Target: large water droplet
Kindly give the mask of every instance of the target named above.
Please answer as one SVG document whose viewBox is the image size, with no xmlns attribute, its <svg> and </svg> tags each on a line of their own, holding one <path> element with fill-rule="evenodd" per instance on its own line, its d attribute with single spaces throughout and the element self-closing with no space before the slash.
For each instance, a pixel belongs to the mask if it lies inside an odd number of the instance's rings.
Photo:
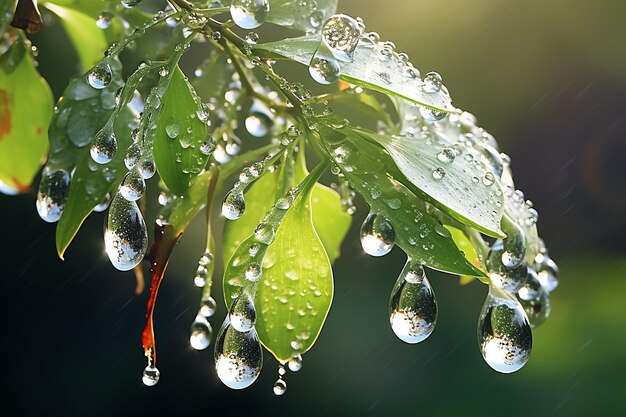
<svg viewBox="0 0 626 417">
<path fill-rule="evenodd" d="M 138 164 L 141 157 L 141 149 L 138 143 L 134 143 L 130 145 L 124 158 L 124 163 L 127 169 L 130 170 L 134 168 Z"/>
<path fill-rule="evenodd" d="M 360 238 L 363 250 L 368 254 L 372 256 L 383 256 L 390 252 L 394 245 L 395 235 L 395 231 L 390 221 L 384 217 L 371 212 L 365 220 L 360 229 Z"/>
<path fill-rule="evenodd" d="M 532 333 L 529 321 L 520 303 L 501 290 L 494 286 L 490 286 L 490 290 L 482 309 L 478 323 L 478 339 L 481 352 L 488 365 L 495 370 L 502 373 L 510 373 L 519 370 L 528 361 L 532 348 Z"/>
<path fill-rule="evenodd" d="M 145 181 L 140 173 L 136 170 L 132 170 L 126 174 L 119 188 L 119 192 L 126 200 L 131 201 L 135 201 L 139 200 L 145 191 Z"/>
<path fill-rule="evenodd" d="M 269 133 L 272 128 L 273 123 L 271 119 L 265 114 L 260 112 L 254 112 L 248 116 L 245 120 L 245 125 L 246 129 L 252 136 L 260 138 L 265 136 Z"/>
<path fill-rule="evenodd" d="M 229 319 L 232 327 L 239 332 L 247 332 L 253 329 L 256 321 L 256 311 L 252 299 L 249 295 L 243 293 L 232 303 L 229 313 Z"/>
<path fill-rule="evenodd" d="M 233 328 L 227 318 L 222 326 L 216 341 L 215 352 L 215 363 L 218 376 L 223 383 L 230 388 L 235 389 L 242 389 L 248 387 L 256 380 L 260 373 L 263 362 L 261 345 L 255 330 L 253 329 L 247 332 L 240 332 Z"/>
<path fill-rule="evenodd" d="M 318 50 L 312 59 L 309 65 L 309 72 L 311 76 L 317 83 L 326 85 L 336 82 L 340 75 L 340 68 L 337 60 L 328 54 L 325 54 Z"/>
<path fill-rule="evenodd" d="M 150 364 L 143 370 L 142 380 L 143 384 L 147 386 L 153 386 L 157 384 L 160 378 L 160 372 L 154 365 Z"/>
<path fill-rule="evenodd" d="M 87 80 L 90 86 L 96 89 L 103 89 L 107 87 L 112 81 L 113 75 L 111 67 L 107 61 L 101 61 L 92 68 L 87 75 Z"/>
<path fill-rule="evenodd" d="M 245 210 L 245 201 L 244 196 L 242 192 L 233 190 L 228 193 L 225 198 L 222 207 L 222 212 L 223 216 L 230 220 L 236 220 L 241 217 Z"/>
<path fill-rule="evenodd" d="M 212 316 L 215 314 L 216 310 L 216 301 L 210 296 L 202 298 L 201 303 L 200 314 L 207 318 Z"/>
<path fill-rule="evenodd" d="M 104 235 L 106 251 L 113 266 L 119 270 L 124 271 L 132 269 L 141 262 L 146 252 L 148 243 L 146 226 L 140 210 L 135 202 L 129 201 L 117 193 L 111 202 L 105 222 L 105 230 Z"/>
<path fill-rule="evenodd" d="M 436 72 L 430 72 L 426 74 L 423 80 L 424 82 L 422 89 L 426 92 L 431 93 L 435 93 L 440 91 L 442 87 L 442 77 Z"/>
<path fill-rule="evenodd" d="M 196 317 L 194 321 L 191 326 L 190 333 L 190 343 L 191 347 L 197 350 L 203 350 L 207 348 L 210 344 L 212 336 L 212 329 L 210 324 L 204 315 L 200 313 Z"/>
<path fill-rule="evenodd" d="M 486 261 L 486 265 L 489 272 L 489 276 L 493 285 L 503 289 L 510 294 L 516 294 L 523 284 L 527 275 L 526 261 L 522 261 L 519 265 L 512 267 L 505 265 L 503 261 L 503 256 L 505 252 L 504 240 L 498 239 L 493 245 L 489 253 Z"/>
<path fill-rule="evenodd" d="M 39 216 L 45 221 L 51 223 L 58 221 L 60 218 L 68 197 L 70 182 L 70 177 L 67 171 L 61 169 L 53 170 L 46 168 L 43 171 L 37 195 L 36 205 Z"/>
<path fill-rule="evenodd" d="M 107 125 L 96 134 L 90 149 L 91 158 L 96 162 L 100 164 L 108 164 L 113 158 L 117 151 L 117 141 L 111 125 Z"/>
<path fill-rule="evenodd" d="M 270 9 L 269 0 L 233 0 L 230 7 L 231 16 L 236 25 L 244 29 L 253 29 L 259 27 L 265 20 Z"/>
<path fill-rule="evenodd" d="M 393 288 L 389 304 L 390 318 L 391 327 L 398 338 L 407 343 L 414 344 L 425 340 L 433 331 L 436 323 L 438 307 L 434 293 L 421 265 L 414 266 L 409 259 L 404 267 Z"/>
<path fill-rule="evenodd" d="M 339 14 L 330 17 L 322 26 L 322 40 L 336 59 L 348 62 L 352 60 L 352 55 L 356 48 L 360 38 L 361 32 L 357 21 L 351 17 L 343 14 Z"/>
<path fill-rule="evenodd" d="M 288 365 L 289 369 L 293 372 L 297 372 L 301 370 L 302 366 L 302 356 L 299 354 L 297 354 L 291 358 L 288 363 Z"/>
<path fill-rule="evenodd" d="M 525 283 L 518 292 L 517 296 L 529 319 L 532 328 L 540 326 L 549 316 L 551 308 L 548 292 L 542 286 L 534 270 L 528 267 L 528 275 Z"/>
<path fill-rule="evenodd" d="M 558 277 L 559 269 L 556 263 L 546 254 L 541 253 L 536 256 L 535 261 L 535 269 L 537 273 L 538 278 L 542 286 L 548 293 L 554 291 L 558 285 Z"/>
</svg>

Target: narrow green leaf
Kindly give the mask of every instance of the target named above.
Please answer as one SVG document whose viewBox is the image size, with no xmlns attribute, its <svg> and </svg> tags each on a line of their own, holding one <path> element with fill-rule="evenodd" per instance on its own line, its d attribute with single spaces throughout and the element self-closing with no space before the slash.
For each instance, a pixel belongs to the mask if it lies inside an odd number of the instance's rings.
<svg viewBox="0 0 626 417">
<path fill-rule="evenodd" d="M 279 360 L 289 360 L 295 353 L 303 353 L 310 349 L 320 332 L 330 307 L 333 290 L 332 269 L 324 248 L 313 226 L 310 200 L 312 189 L 322 171 L 318 167 L 298 187 L 298 191 L 293 203 L 283 216 L 272 244 L 251 254 L 250 247 L 259 244 L 254 234 L 240 244 L 227 265 L 224 277 L 224 290 L 226 302 L 230 305 L 242 286 L 247 285 L 244 273 L 250 261 L 259 261 L 264 269 L 256 290 L 255 305 L 257 314 L 256 329 L 262 343 Z"/>
<path fill-rule="evenodd" d="M 357 131 L 362 136 L 380 143 L 389 153 L 402 173 L 413 184 L 432 199 L 434 204 L 457 220 L 493 237 L 503 237 L 503 233 L 500 229 L 500 221 L 503 211 L 503 194 L 499 181 L 475 159 L 467 160 L 459 148 L 454 149 L 447 146 L 444 141 L 439 141 L 435 134 L 431 140 L 417 137 L 379 135 L 364 131 Z M 488 182 L 486 175 L 491 175 Z"/>
<path fill-rule="evenodd" d="M 196 176 L 206 165 L 209 155 L 201 151 L 203 142 L 207 140 L 208 134 L 208 128 L 200 115 L 200 102 L 192 87 L 180 69 L 176 66 L 168 83 L 157 86 L 158 99 L 160 104 L 149 116 L 153 122 L 146 127 L 150 130 L 154 130 L 154 157 L 160 177 L 170 190 L 176 194 L 183 194 L 193 182 Z"/>
<path fill-rule="evenodd" d="M 388 175 L 380 172 L 382 167 L 390 164 L 389 155 L 380 147 L 363 139 L 349 129 L 340 130 L 348 135 L 343 142 L 334 146 L 327 145 L 329 153 L 352 186 L 368 203 L 372 212 L 382 215 L 393 224 L 395 232 L 395 243 L 412 259 L 433 269 L 460 275 L 472 275 L 479 276 L 484 274 L 467 260 L 459 250 L 452 239 L 449 231 L 426 211 L 425 203 L 399 181 Z M 322 128 L 322 138 L 326 134 Z"/>
<path fill-rule="evenodd" d="M 404 68 L 394 59 L 385 60 L 381 59 L 380 51 L 370 43 L 362 40 L 357 47 L 354 53 L 352 62 L 342 64 L 340 78 L 346 82 L 405 99 L 416 104 L 432 108 L 439 111 L 448 112 L 454 111 L 450 98 L 444 90 L 432 93 L 424 91 L 421 87 L 421 80 L 406 77 Z M 256 45 L 255 49 L 260 52 L 266 51 L 300 63 L 308 66 L 320 44 L 320 34 L 315 35 L 308 35 L 296 38 L 288 38 L 280 41 Z"/>
<path fill-rule="evenodd" d="M 44 160 L 49 147 L 47 131 L 52 115 L 53 97 L 48 85 L 35 68 L 31 54 L 27 52 L 23 54 L 20 62 L 9 75 L 0 68 L 0 180 L 11 188 L 21 191 L 27 190 Z M 15 45 L 11 48 L 24 47 L 21 45 Z M 20 40 L 15 42 L 22 44 Z"/>
<path fill-rule="evenodd" d="M 167 208 L 167 213 L 168 224 L 172 226 L 177 235 L 181 234 L 200 211 L 206 208 L 210 188 L 215 185 L 216 176 L 215 175 L 215 170 L 211 169 L 201 173 L 191 187 L 186 191 L 185 195 L 175 197 Z"/>
<path fill-rule="evenodd" d="M 138 115 L 126 107 L 118 115 L 114 123 L 114 130 L 118 146 L 118 151 L 112 160 L 104 165 L 98 164 L 93 161 L 89 152 L 84 152 L 76 167 L 70 186 L 68 198 L 62 215 L 57 226 L 56 237 L 56 245 L 59 256 L 62 260 L 66 250 L 85 220 L 96 206 L 104 202 L 108 193 L 112 197 L 127 171 L 124 162 L 125 150 L 132 144 L 131 133 L 138 125 Z"/>
<path fill-rule="evenodd" d="M 107 48 L 107 44 L 105 35 L 103 31 L 97 27 L 93 18 L 69 7 L 64 7 L 47 2 L 46 7 L 60 18 L 63 26 L 67 32 L 79 56 L 82 70 L 86 71 L 99 61 L 101 60 L 103 53 Z"/>
<path fill-rule="evenodd" d="M 449 225 L 444 226 L 450 231 L 452 239 L 453 239 L 457 246 L 464 254 L 467 260 L 473 264 L 477 268 L 486 274 L 486 267 L 478 254 L 472 243 L 464 233 L 459 229 Z M 476 278 L 473 276 L 462 275 L 464 276 L 460 276 L 460 281 L 462 285 L 468 284 Z"/>
</svg>

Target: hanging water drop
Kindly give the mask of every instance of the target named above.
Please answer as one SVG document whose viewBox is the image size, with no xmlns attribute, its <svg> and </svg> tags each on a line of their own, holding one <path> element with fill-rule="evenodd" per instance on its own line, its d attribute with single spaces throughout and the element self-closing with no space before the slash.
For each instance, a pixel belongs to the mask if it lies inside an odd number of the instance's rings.
<svg viewBox="0 0 626 417">
<path fill-rule="evenodd" d="M 139 164 L 139 169 L 141 176 L 145 179 L 150 179 L 155 175 L 156 171 L 156 166 L 154 161 L 152 157 L 146 157 L 141 160 Z"/>
<path fill-rule="evenodd" d="M 256 312 L 252 298 L 243 292 L 232 304 L 229 313 L 229 319 L 232 327 L 239 332 L 247 332 L 253 329 L 256 321 Z"/>
<path fill-rule="evenodd" d="M 89 72 L 87 76 L 87 80 L 90 86 L 96 89 L 103 89 L 107 87 L 111 82 L 113 78 L 113 75 L 111 67 L 107 61 L 101 61 L 92 68 Z"/>
<path fill-rule="evenodd" d="M 39 216 L 45 221 L 51 223 L 58 221 L 60 218 L 66 203 L 69 191 L 70 183 L 70 177 L 67 171 L 61 169 L 53 170 L 47 167 L 43 171 L 37 195 L 36 206 Z"/>
<path fill-rule="evenodd" d="M 261 345 L 255 330 L 253 329 L 247 332 L 239 332 L 231 326 L 227 317 L 223 324 L 216 341 L 214 357 L 218 376 L 225 385 L 232 389 L 242 389 L 251 385 L 258 377 L 262 367 L 263 361 Z"/>
<path fill-rule="evenodd" d="M 516 294 L 523 284 L 526 278 L 527 273 L 525 261 L 516 266 L 510 268 L 503 263 L 503 257 L 505 250 L 504 241 L 498 238 L 491 248 L 486 261 L 486 265 L 488 270 L 490 279 L 493 284 L 510 294 Z"/>
<path fill-rule="evenodd" d="M 211 317 L 215 314 L 216 310 L 216 301 L 210 296 L 206 297 L 203 297 L 201 301 L 200 314 L 207 318 Z"/>
<path fill-rule="evenodd" d="M 202 288 L 206 286 L 208 275 L 208 270 L 205 266 L 200 264 L 197 268 L 194 278 L 194 283 L 197 287 Z"/>
<path fill-rule="evenodd" d="M 150 387 L 156 385 L 160 378 L 160 373 L 158 369 L 150 363 L 146 367 L 143 372 L 142 379 L 143 384 Z"/>
<path fill-rule="evenodd" d="M 126 174 L 119 188 L 119 192 L 126 200 L 131 201 L 135 201 L 139 200 L 145 191 L 145 182 L 143 178 L 140 173 L 136 170 L 132 170 Z"/>
<path fill-rule="evenodd" d="M 113 17 L 111 13 L 109 12 L 103 11 L 98 17 L 96 21 L 96 26 L 100 29 L 104 30 L 109 28 L 111 24 L 112 17 Z"/>
<path fill-rule="evenodd" d="M 117 151 L 117 141 L 111 124 L 107 124 L 96 134 L 90 149 L 91 158 L 98 164 L 108 164 L 113 158 Z"/>
<path fill-rule="evenodd" d="M 269 0 L 233 0 L 230 7 L 230 12 L 232 19 L 237 26 L 244 29 L 253 29 L 258 27 L 263 24 L 270 9 Z"/>
<path fill-rule="evenodd" d="M 141 157 L 141 149 L 138 143 L 134 143 L 130 145 L 124 158 L 124 163 L 127 169 L 130 170 L 134 168 L 138 164 Z"/>
<path fill-rule="evenodd" d="M 239 191 L 231 190 L 226 196 L 223 203 L 222 208 L 222 212 L 223 216 L 230 220 L 236 220 L 241 217 L 245 210 L 245 201 L 243 193 Z"/>
<path fill-rule="evenodd" d="M 543 287 L 539 280 L 537 275 L 533 269 L 528 268 L 528 275 L 525 283 L 518 292 L 517 297 L 525 311 L 529 320 L 531 327 L 535 328 L 543 324 L 550 314 L 551 308 L 549 296 L 548 292 Z"/>
<path fill-rule="evenodd" d="M 357 21 L 351 17 L 343 14 L 338 14 L 331 17 L 325 21 L 322 27 L 322 40 L 336 59 L 348 62 L 352 61 L 352 56 L 358 44 L 361 34 L 361 32 Z"/>
<path fill-rule="evenodd" d="M 277 380 L 275 382 L 273 386 L 273 391 L 275 395 L 280 396 L 284 395 L 285 394 L 287 389 L 287 385 L 283 378 L 284 374 L 285 374 L 284 363 L 280 363 L 278 372 L 279 376 Z"/>
<path fill-rule="evenodd" d="M 317 83 L 327 85 L 325 84 L 330 84 L 338 80 L 340 75 L 340 68 L 336 59 L 326 54 L 321 53 L 318 49 L 309 65 L 309 72 L 311 76 Z"/>
<path fill-rule="evenodd" d="M 389 304 L 390 318 L 391 327 L 398 338 L 407 343 L 414 344 L 423 341 L 433 332 L 436 322 L 438 309 L 436 299 L 433 291 L 421 265 L 413 265 L 409 259 L 404 267 L 393 288 Z"/>
<path fill-rule="evenodd" d="M 529 321 L 520 303 L 506 293 L 494 286 L 490 286 L 490 290 L 482 309 L 478 323 L 478 342 L 483 357 L 489 366 L 498 372 L 507 373 L 515 372 L 525 365 L 529 358 L 532 348 L 532 333 Z"/>
<path fill-rule="evenodd" d="M 559 269 L 556 263 L 545 253 L 539 253 L 535 259 L 535 268 L 539 280 L 543 288 L 549 293 L 555 290 L 558 285 L 558 277 Z"/>
<path fill-rule="evenodd" d="M 212 329 L 210 324 L 204 315 L 200 313 L 196 317 L 194 321 L 191 326 L 190 333 L 190 344 L 193 349 L 198 350 L 203 350 L 207 348 L 210 344 L 212 336 Z"/>
<path fill-rule="evenodd" d="M 360 231 L 360 238 L 363 250 L 368 254 L 372 256 L 383 256 L 390 252 L 394 245 L 395 237 L 395 231 L 390 221 L 381 215 L 370 213 L 362 224 Z"/>
<path fill-rule="evenodd" d="M 297 372 L 301 370 L 302 366 L 302 356 L 299 354 L 297 354 L 291 358 L 288 363 L 288 365 L 289 369 L 293 372 Z"/>
<path fill-rule="evenodd" d="M 136 203 L 127 200 L 119 194 L 116 194 L 111 202 L 105 222 L 105 227 L 104 238 L 106 251 L 113 266 L 119 270 L 124 271 L 132 269 L 141 262 L 146 252 L 148 243 L 146 226 L 142 215 Z"/>
</svg>

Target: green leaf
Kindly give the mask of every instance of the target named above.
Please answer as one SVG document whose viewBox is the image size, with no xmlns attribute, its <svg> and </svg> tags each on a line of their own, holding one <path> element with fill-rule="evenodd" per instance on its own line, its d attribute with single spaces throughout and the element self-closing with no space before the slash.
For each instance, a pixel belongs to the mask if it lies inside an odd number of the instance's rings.
<svg viewBox="0 0 626 417">
<path fill-rule="evenodd" d="M 138 115 L 126 107 L 117 116 L 114 123 L 114 132 L 117 140 L 118 150 L 112 160 L 104 165 L 98 164 L 93 161 L 89 152 L 84 152 L 76 167 L 70 186 L 68 199 L 57 227 L 56 236 L 56 246 L 59 257 L 63 259 L 66 250 L 85 220 L 96 206 L 104 202 L 108 193 L 113 196 L 124 176 L 128 171 L 124 164 L 125 150 L 132 144 L 131 133 L 138 125 Z"/>
<path fill-rule="evenodd" d="M 232 71 L 229 67 L 225 54 L 213 51 L 212 55 L 199 67 L 204 75 L 193 79 L 192 84 L 199 95 L 207 100 L 211 98 L 221 98 L 226 90 L 232 76 Z"/>
<path fill-rule="evenodd" d="M 103 53 L 107 48 L 107 44 L 105 35 L 103 31 L 97 27 L 93 18 L 81 12 L 68 7 L 64 7 L 47 2 L 46 7 L 60 18 L 63 26 L 67 32 L 75 48 L 80 60 L 82 70 L 85 71 L 101 60 Z"/>
<path fill-rule="evenodd" d="M 14 11 L 16 6 L 17 0 L 5 0 L 0 3 L 0 36 L 4 33 L 8 25 L 12 21 Z"/>
<path fill-rule="evenodd" d="M 183 196 L 176 196 L 167 209 L 168 224 L 172 226 L 176 234 L 181 234 L 200 211 L 206 208 L 210 189 L 215 186 L 216 177 L 214 168 L 201 173 L 191 187 L 190 187 Z"/>
<path fill-rule="evenodd" d="M 420 79 L 411 79 L 405 76 L 406 67 L 402 67 L 395 59 L 384 60 L 380 59 L 380 52 L 371 44 L 365 45 L 366 41 L 362 40 L 357 47 L 354 53 L 352 62 L 342 64 L 340 78 L 346 82 L 405 99 L 410 102 L 445 112 L 455 111 L 450 99 L 444 89 L 434 93 L 425 92 L 421 87 L 422 83 Z M 293 38 L 288 38 L 280 41 L 256 45 L 255 50 L 259 52 L 267 51 L 274 55 L 282 56 L 308 66 L 320 44 L 320 34 Z"/>
<path fill-rule="evenodd" d="M 150 110 L 147 128 L 154 131 L 154 158 L 160 177 L 169 189 L 176 194 L 183 194 L 193 182 L 196 176 L 205 166 L 209 156 L 201 151 L 201 146 L 208 136 L 208 127 L 198 114 L 200 110 L 200 102 L 195 92 L 180 69 L 176 67 L 166 81 L 161 82 L 156 88 L 159 97 L 154 99 L 161 103 Z M 172 128 L 176 134 L 172 134 Z"/>
<path fill-rule="evenodd" d="M 25 191 L 30 185 L 44 160 L 49 147 L 47 131 L 52 115 L 53 97 L 48 85 L 36 70 L 30 53 L 26 52 L 22 56 L 21 61 L 9 75 L 0 68 L 0 180 L 8 186 L 16 190 Z M 23 48 L 22 41 L 18 40 L 12 48 Z"/>
<path fill-rule="evenodd" d="M 493 237 L 504 237 L 503 233 L 500 229 L 500 221 L 503 211 L 503 193 L 499 182 L 492 176 L 491 185 L 485 185 L 484 180 L 488 171 L 473 158 L 468 161 L 458 148 L 452 149 L 434 136 L 431 141 L 418 137 L 380 135 L 360 130 L 358 134 L 366 138 L 380 143 L 389 153 L 400 170 L 413 185 L 430 197 L 435 205 L 459 221 Z"/>
<path fill-rule="evenodd" d="M 455 227 L 448 225 L 444 226 L 450 231 L 452 239 L 453 239 L 459 249 L 463 252 L 465 256 L 474 266 L 482 271 L 486 276 L 486 268 L 472 243 L 468 238 L 463 231 Z M 460 281 L 463 286 L 474 280 L 476 277 L 463 275 L 464 276 L 460 276 Z"/>
<path fill-rule="evenodd" d="M 257 319 L 255 327 L 262 343 L 279 360 L 288 360 L 296 353 L 303 353 L 310 349 L 320 332 L 330 307 L 333 290 L 332 269 L 324 248 L 313 226 L 310 200 L 312 189 L 324 167 L 320 165 L 297 188 L 296 196 L 293 203 L 283 216 L 272 244 L 251 255 L 250 248 L 253 244 L 259 244 L 254 234 L 242 242 L 227 265 L 224 277 L 224 290 L 226 302 L 229 306 L 242 287 L 247 285 L 244 273 L 251 261 L 260 261 L 263 268 L 263 274 L 257 285 L 255 300 Z"/>
<path fill-rule="evenodd" d="M 372 212 L 382 215 L 393 224 L 395 232 L 395 243 L 413 260 L 434 269 L 454 274 L 479 276 L 484 274 L 467 260 L 459 250 L 452 239 L 449 231 L 444 227 L 428 212 L 424 203 L 410 190 L 395 178 L 381 172 L 381 168 L 387 170 L 386 166 L 394 164 L 382 148 L 364 139 L 349 129 L 341 129 L 347 135 L 343 142 L 334 146 L 327 145 L 327 150 L 352 186 L 366 200 Z M 325 129 L 320 127 L 322 139 L 326 134 Z"/>
</svg>

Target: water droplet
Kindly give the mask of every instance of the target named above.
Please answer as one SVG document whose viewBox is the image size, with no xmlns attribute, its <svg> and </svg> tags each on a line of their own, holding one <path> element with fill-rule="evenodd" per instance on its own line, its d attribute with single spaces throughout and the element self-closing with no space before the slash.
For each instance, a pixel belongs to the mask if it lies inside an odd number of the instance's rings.
<svg viewBox="0 0 626 417">
<path fill-rule="evenodd" d="M 430 72 L 426 74 L 423 80 L 424 82 L 422 89 L 426 92 L 431 93 L 435 93 L 440 91 L 442 87 L 442 77 L 436 72 Z"/>
<path fill-rule="evenodd" d="M 263 24 L 270 9 L 269 0 L 233 0 L 230 7 L 231 16 L 236 25 L 244 29 L 253 29 L 258 27 Z"/>
<path fill-rule="evenodd" d="M 243 293 L 232 303 L 229 313 L 229 319 L 231 324 L 234 329 L 240 332 L 247 332 L 253 329 L 256 319 L 256 311 L 251 297 L 244 293 Z"/>
<path fill-rule="evenodd" d="M 122 5 L 126 8 L 131 8 L 136 6 L 143 0 L 121 0 Z"/>
<path fill-rule="evenodd" d="M 507 256 L 503 256 L 505 252 L 504 240 L 498 239 L 493 245 L 487 257 L 486 264 L 491 282 L 496 286 L 511 294 L 516 294 L 526 279 L 527 272 L 525 262 L 521 262 L 516 266 L 510 267 L 503 263 L 503 258 L 509 259 Z"/>
<path fill-rule="evenodd" d="M 127 169 L 131 170 L 138 164 L 141 157 L 141 149 L 138 143 L 134 143 L 130 145 L 124 158 L 124 163 Z"/>
<path fill-rule="evenodd" d="M 518 300 L 524 309 L 530 322 L 531 327 L 535 328 L 543 324 L 550 314 L 551 308 L 549 294 L 542 286 L 534 270 L 528 267 L 528 275 L 526 281 L 517 294 Z"/>
<path fill-rule="evenodd" d="M 482 181 L 485 186 L 492 186 L 495 182 L 495 177 L 493 173 L 491 172 L 487 172 L 484 176 Z"/>
<path fill-rule="evenodd" d="M 164 66 L 159 69 L 159 74 L 161 77 L 165 77 L 169 75 L 170 72 L 168 67 Z"/>
<path fill-rule="evenodd" d="M 109 28 L 111 24 L 112 17 L 113 17 L 111 13 L 109 12 L 103 11 L 99 16 L 96 22 L 96 26 L 100 29 L 104 30 Z"/>
<path fill-rule="evenodd" d="M 440 167 L 439 167 L 432 171 L 432 177 L 436 180 L 441 180 L 445 177 L 446 173 L 444 169 Z"/>
<path fill-rule="evenodd" d="M 289 369 L 293 372 L 297 372 L 301 370 L 302 366 L 302 356 L 299 354 L 297 354 L 291 358 L 288 363 L 288 365 Z"/>
<path fill-rule="evenodd" d="M 340 68 L 336 59 L 318 51 L 312 59 L 309 65 L 309 72 L 311 76 L 317 83 L 326 85 L 337 81 L 340 75 Z"/>
<path fill-rule="evenodd" d="M 210 344 L 212 336 L 212 329 L 210 324 L 204 315 L 198 314 L 195 319 L 191 326 L 190 333 L 190 343 L 191 347 L 197 350 L 203 350 L 207 348 Z"/>
<path fill-rule="evenodd" d="M 400 274 L 392 291 L 389 306 L 391 327 L 398 338 L 407 343 L 414 344 L 425 340 L 433 331 L 436 323 L 438 307 L 434 293 L 421 265 L 417 266 L 408 261 Z"/>
<path fill-rule="evenodd" d="M 214 141 L 213 137 L 209 136 L 205 141 L 203 141 L 199 148 L 201 153 L 208 156 L 209 155 L 215 150 L 216 146 L 215 139 Z"/>
<path fill-rule="evenodd" d="M 436 110 L 422 105 L 419 109 L 420 114 L 424 119 L 427 123 L 432 123 L 443 120 L 447 115 L 448 113 Z"/>
<path fill-rule="evenodd" d="M 139 168 L 141 175 L 144 179 L 149 179 L 153 177 L 155 175 L 156 171 L 156 166 L 154 161 L 152 157 L 148 157 L 140 161 Z"/>
<path fill-rule="evenodd" d="M 532 348 L 532 333 L 529 321 L 520 303 L 501 290 L 494 286 L 490 286 L 490 290 L 482 309 L 478 323 L 478 339 L 481 352 L 488 365 L 495 370 L 502 373 L 510 373 L 519 370 L 528 361 Z"/>
<path fill-rule="evenodd" d="M 287 385 L 283 378 L 279 376 L 279 379 L 275 381 L 274 385 L 273 386 L 273 391 L 275 395 L 280 396 L 284 395 L 285 394 L 287 389 Z"/>
<path fill-rule="evenodd" d="M 206 285 L 207 280 L 208 276 L 208 270 L 205 266 L 200 264 L 197 268 L 196 273 L 194 277 L 194 283 L 197 287 L 202 288 Z"/>
<path fill-rule="evenodd" d="M 261 278 L 262 274 L 262 270 L 261 266 L 257 263 L 251 263 L 246 270 L 245 275 L 246 279 L 250 281 L 256 282 L 257 281 Z"/>
<path fill-rule="evenodd" d="M 266 136 L 270 131 L 272 127 L 273 123 L 269 117 L 263 113 L 258 112 L 254 112 L 248 116 L 245 120 L 245 126 L 247 131 L 253 136 L 259 138 Z"/>
<path fill-rule="evenodd" d="M 390 221 L 384 217 L 374 213 L 370 213 L 365 220 L 360 229 L 360 238 L 363 250 L 368 254 L 372 256 L 383 256 L 390 252 L 394 245 L 395 235 L 395 231 Z"/>
<path fill-rule="evenodd" d="M 453 162 L 457 155 L 456 151 L 454 149 L 450 148 L 443 148 L 437 155 L 437 159 L 441 162 L 445 163 L 449 163 Z"/>
<path fill-rule="evenodd" d="M 539 253 L 535 259 L 535 270 L 537 273 L 538 278 L 543 288 L 549 293 L 555 290 L 558 285 L 558 277 L 559 269 L 556 263 L 545 253 Z"/>
<path fill-rule="evenodd" d="M 91 158 L 98 164 L 108 164 L 113 158 L 117 151 L 117 141 L 113 131 L 112 125 L 108 124 L 96 134 L 90 149 Z"/>
<path fill-rule="evenodd" d="M 106 251 L 113 266 L 119 270 L 124 271 L 130 270 L 139 264 L 142 260 L 146 252 L 148 243 L 146 226 L 140 210 L 135 202 L 130 202 L 117 193 L 111 202 L 105 224 L 104 238 Z"/>
<path fill-rule="evenodd" d="M 87 76 L 87 80 L 90 86 L 96 89 L 103 89 L 107 87 L 111 82 L 113 77 L 112 69 L 108 62 L 104 61 L 101 61 L 92 68 L 89 72 Z"/>
<path fill-rule="evenodd" d="M 143 178 L 137 170 L 132 170 L 126 174 L 119 188 L 119 192 L 126 200 L 131 201 L 135 201 L 139 200 L 145 191 L 145 182 Z"/>
<path fill-rule="evenodd" d="M 218 376 L 225 385 L 232 389 L 242 389 L 251 385 L 259 376 L 263 364 L 262 349 L 256 331 L 253 329 L 247 332 L 239 332 L 231 326 L 227 317 L 222 326 L 216 341 L 215 354 L 215 363 Z"/>
<path fill-rule="evenodd" d="M 265 223 L 261 223 L 256 227 L 255 232 L 255 236 L 258 241 L 264 244 L 269 245 L 274 241 L 275 235 L 275 231 L 271 224 Z"/>
<path fill-rule="evenodd" d="M 245 210 L 245 200 L 242 192 L 233 190 L 228 193 L 225 198 L 222 207 L 222 212 L 223 216 L 230 220 L 236 220 L 241 217 Z"/>
<path fill-rule="evenodd" d="M 47 167 L 43 171 L 42 176 L 37 195 L 36 205 L 39 216 L 45 221 L 51 223 L 58 221 L 60 218 L 68 196 L 70 184 L 70 177 L 67 171 L 61 169 L 53 170 Z"/>
<path fill-rule="evenodd" d="M 179 135 L 180 131 L 180 125 L 173 123 L 175 124 L 170 124 L 165 127 L 166 133 L 169 137 L 173 139 L 177 137 Z"/>
<path fill-rule="evenodd" d="M 156 385 L 160 378 L 160 373 L 158 369 L 153 365 L 149 364 L 143 371 L 142 380 L 143 384 L 150 387 Z"/>
<path fill-rule="evenodd" d="M 200 310 L 200 314 L 207 318 L 212 316 L 215 314 L 216 310 L 216 301 L 210 296 L 202 298 Z"/>
<path fill-rule="evenodd" d="M 343 14 L 338 14 L 331 17 L 325 21 L 322 27 L 322 40 L 336 59 L 348 62 L 352 60 L 352 55 L 356 48 L 360 38 L 361 32 L 357 21 L 351 17 Z"/>
</svg>

